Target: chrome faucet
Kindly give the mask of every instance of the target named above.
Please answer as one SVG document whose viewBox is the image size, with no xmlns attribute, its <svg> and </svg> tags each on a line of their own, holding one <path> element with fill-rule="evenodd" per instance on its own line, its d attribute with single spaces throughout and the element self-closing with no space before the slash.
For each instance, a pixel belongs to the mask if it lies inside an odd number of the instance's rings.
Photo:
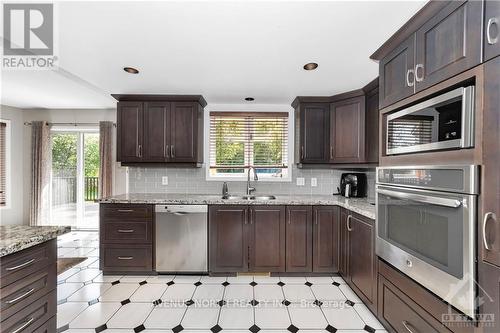
<svg viewBox="0 0 500 333">
<path fill-rule="evenodd" d="M 228 185 L 225 181 L 222 186 L 222 195 L 223 197 L 227 197 L 229 194 Z"/>
<path fill-rule="evenodd" d="M 256 188 L 251 186 L 250 179 L 250 175 L 252 168 L 254 172 L 254 181 L 258 181 L 258 178 L 256 170 L 254 167 L 249 167 L 247 177 L 247 189 L 246 193 L 247 195 L 251 195 L 256 189 Z"/>
</svg>

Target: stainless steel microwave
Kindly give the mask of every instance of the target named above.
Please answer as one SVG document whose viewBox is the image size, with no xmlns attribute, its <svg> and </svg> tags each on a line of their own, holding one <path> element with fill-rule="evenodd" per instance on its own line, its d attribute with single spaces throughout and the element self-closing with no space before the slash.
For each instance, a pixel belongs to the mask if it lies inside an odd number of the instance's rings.
<svg viewBox="0 0 500 333">
<path fill-rule="evenodd" d="M 474 86 L 467 86 L 458 88 L 424 101 L 420 103 L 388 115 L 385 121 L 386 155 L 402 154 L 447 149 L 458 149 L 474 147 Z"/>
</svg>

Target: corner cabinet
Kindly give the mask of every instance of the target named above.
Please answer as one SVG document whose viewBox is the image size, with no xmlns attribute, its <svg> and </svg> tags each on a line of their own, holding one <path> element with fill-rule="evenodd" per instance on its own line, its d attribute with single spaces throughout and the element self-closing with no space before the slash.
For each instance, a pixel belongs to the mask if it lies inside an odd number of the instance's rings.
<svg viewBox="0 0 500 333">
<path fill-rule="evenodd" d="M 156 164 L 161 163 L 168 166 L 169 164 L 191 166 L 200 166 L 203 161 L 203 108 L 206 104 L 202 96 L 138 95 L 112 95 L 119 100 L 117 108 L 117 160 L 123 164 L 151 163 Z"/>
</svg>

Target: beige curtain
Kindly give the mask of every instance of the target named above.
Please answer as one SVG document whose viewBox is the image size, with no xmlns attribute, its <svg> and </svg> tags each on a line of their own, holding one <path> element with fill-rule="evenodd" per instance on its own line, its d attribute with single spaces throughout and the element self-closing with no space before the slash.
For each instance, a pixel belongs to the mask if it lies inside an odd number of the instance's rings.
<svg viewBox="0 0 500 333">
<path fill-rule="evenodd" d="M 46 121 L 34 121 L 32 124 L 31 149 L 32 162 L 31 175 L 31 191 L 30 214 L 30 225 L 34 226 L 48 224 L 49 220 L 50 180 L 51 161 L 50 140 L 50 130 Z"/>
<path fill-rule="evenodd" d="M 100 139 L 99 145 L 100 161 L 99 184 L 99 196 L 102 198 L 107 197 L 112 195 L 112 143 L 113 123 L 109 121 L 102 121 L 99 123 L 100 131 Z"/>
</svg>

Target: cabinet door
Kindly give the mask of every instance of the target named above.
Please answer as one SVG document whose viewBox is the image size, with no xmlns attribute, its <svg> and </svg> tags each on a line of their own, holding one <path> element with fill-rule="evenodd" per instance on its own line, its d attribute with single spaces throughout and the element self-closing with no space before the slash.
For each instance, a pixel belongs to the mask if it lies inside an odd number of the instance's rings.
<svg viewBox="0 0 500 333">
<path fill-rule="evenodd" d="M 286 211 L 286 272 L 312 272 L 312 206 L 287 206 Z"/>
<path fill-rule="evenodd" d="M 332 206 L 317 206 L 313 208 L 313 272 L 338 272 L 339 256 L 339 208 Z"/>
<path fill-rule="evenodd" d="M 414 92 L 414 63 L 415 37 L 413 35 L 401 44 L 380 61 L 379 66 L 379 71 L 380 85 L 379 89 L 380 99 L 379 103 L 381 109 L 415 93 Z"/>
<path fill-rule="evenodd" d="M 375 252 L 375 221 L 349 213 L 347 221 L 347 226 L 349 233 L 349 277 L 348 281 L 357 294 L 364 300 L 367 306 L 376 306 L 377 276 L 377 264 Z"/>
<path fill-rule="evenodd" d="M 358 163 L 364 161 L 365 143 L 365 97 L 362 96 L 334 103 L 331 104 L 330 123 L 330 158 L 332 163 Z"/>
<path fill-rule="evenodd" d="M 249 208 L 249 228 L 250 270 L 254 272 L 285 272 L 285 206 L 256 206 Z"/>
<path fill-rule="evenodd" d="M 329 163 L 329 105 L 326 103 L 306 103 L 300 106 L 300 125 L 300 150 L 299 154 L 301 163 Z"/>
<path fill-rule="evenodd" d="M 347 224 L 348 212 L 346 209 L 341 208 L 340 211 L 340 227 L 339 225 L 340 233 L 339 256 L 339 274 L 346 279 L 348 276 L 348 270 L 349 266 L 348 264 L 349 256 L 348 258 L 349 248 L 349 232 L 347 228 Z"/>
<path fill-rule="evenodd" d="M 246 272 L 248 269 L 248 244 L 246 234 L 248 219 L 247 206 L 239 206 L 224 205 L 220 206 L 210 206 L 209 211 L 209 264 L 211 272 Z"/>
<path fill-rule="evenodd" d="M 143 158 L 143 102 L 119 102 L 117 108 L 117 157 L 119 162 L 141 162 Z"/>
<path fill-rule="evenodd" d="M 174 162 L 197 162 L 198 122 L 198 116 L 199 104 L 192 102 L 171 102 L 170 121 L 171 121 L 170 132 L 170 157 L 169 161 Z"/>
<path fill-rule="evenodd" d="M 480 262 L 478 265 L 478 282 L 479 286 L 478 291 L 479 293 L 478 297 L 479 303 L 479 315 L 484 316 L 485 320 L 492 319 L 494 321 L 486 322 L 483 328 L 483 333 L 495 333 L 500 332 L 500 301 L 499 297 L 500 293 L 500 268 L 488 263 Z"/>
<path fill-rule="evenodd" d="M 166 102 L 150 102 L 145 103 L 144 118 L 145 124 L 144 124 L 146 136 L 145 134 L 144 160 L 148 162 L 165 162 L 170 154 L 167 143 L 167 129 L 169 125 L 169 117 L 170 103 Z"/>
<path fill-rule="evenodd" d="M 481 33 L 482 11 L 482 1 L 453 1 L 423 25 L 416 33 L 416 56 L 415 79 L 416 91 L 422 90 L 479 64 L 481 60 L 481 43 L 482 37 Z"/>
<path fill-rule="evenodd" d="M 485 0 L 485 17 L 484 24 L 485 22 L 484 33 L 485 34 L 484 41 L 484 55 L 485 61 L 493 58 L 500 55 L 500 1 L 496 0 Z"/>
<path fill-rule="evenodd" d="M 365 163 L 378 163 L 379 159 L 379 89 L 377 88 L 370 91 L 366 94 L 366 101 L 365 124 L 366 129 L 365 134 Z"/>
<path fill-rule="evenodd" d="M 483 163 L 481 171 L 484 186 L 482 186 L 482 214 L 481 219 L 482 227 L 480 231 L 482 239 L 481 243 L 482 256 L 483 260 L 495 265 L 500 266 L 500 176 L 499 172 L 500 168 L 500 111 L 500 83 L 499 79 L 500 75 L 500 58 L 497 57 L 485 64 L 484 75 L 485 79 L 484 92 L 483 123 L 483 139 L 482 143 L 483 157 Z"/>
</svg>

